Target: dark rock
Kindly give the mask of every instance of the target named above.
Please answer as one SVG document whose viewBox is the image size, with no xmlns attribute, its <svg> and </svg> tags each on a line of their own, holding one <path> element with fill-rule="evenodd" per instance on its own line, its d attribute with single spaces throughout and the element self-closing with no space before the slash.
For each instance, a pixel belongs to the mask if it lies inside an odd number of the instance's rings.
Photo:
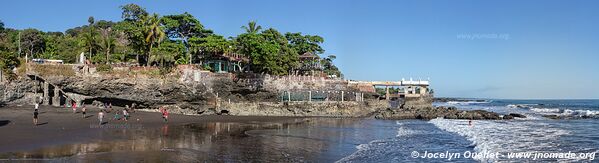
<svg viewBox="0 0 599 163">
<path fill-rule="evenodd" d="M 526 118 L 526 116 L 521 114 L 513 113 L 511 113 L 508 115 L 516 118 Z"/>
<path fill-rule="evenodd" d="M 561 117 L 557 115 L 543 115 L 543 117 L 551 119 L 561 119 Z"/>
<path fill-rule="evenodd" d="M 395 120 L 402 119 L 423 119 L 427 120 L 432 119 L 439 117 L 450 119 L 462 119 L 485 120 L 497 120 L 502 119 L 499 114 L 492 112 L 481 110 L 463 111 L 459 111 L 454 107 L 439 107 L 435 108 L 420 108 L 416 109 L 412 108 L 405 109 L 391 110 L 385 110 L 378 114 L 375 118 L 380 119 L 391 119 Z"/>
<path fill-rule="evenodd" d="M 514 119 L 514 116 L 510 115 L 506 115 L 502 117 L 504 118 L 502 119 L 507 120 Z"/>
</svg>

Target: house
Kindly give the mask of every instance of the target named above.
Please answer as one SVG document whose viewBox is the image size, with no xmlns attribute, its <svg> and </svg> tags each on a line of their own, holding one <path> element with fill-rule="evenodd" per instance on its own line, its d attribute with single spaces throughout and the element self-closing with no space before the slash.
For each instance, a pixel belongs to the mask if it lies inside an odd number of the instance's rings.
<svg viewBox="0 0 599 163">
<path fill-rule="evenodd" d="M 210 70 L 217 73 L 238 72 L 242 72 L 245 68 L 249 62 L 248 58 L 242 55 L 235 53 L 226 53 L 224 54 L 212 55 L 207 57 L 202 60 L 204 60 L 203 65 L 206 67 L 210 67 Z"/>
</svg>

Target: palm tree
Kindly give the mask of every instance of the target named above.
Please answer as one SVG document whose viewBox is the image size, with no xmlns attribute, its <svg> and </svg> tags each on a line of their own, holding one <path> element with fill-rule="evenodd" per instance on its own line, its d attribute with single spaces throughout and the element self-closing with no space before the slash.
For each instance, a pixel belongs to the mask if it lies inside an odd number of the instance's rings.
<svg viewBox="0 0 599 163">
<path fill-rule="evenodd" d="M 88 18 L 89 28 L 89 34 L 85 36 L 85 41 L 86 41 L 85 45 L 89 48 L 89 57 L 91 60 L 92 55 L 92 51 L 93 47 L 95 44 L 95 40 L 93 24 L 95 23 L 95 20 L 93 16 L 91 16 Z"/>
<path fill-rule="evenodd" d="M 165 63 L 170 63 L 175 62 L 175 58 L 174 53 L 171 53 L 159 50 L 153 50 L 155 51 L 151 52 L 148 63 L 155 62 L 159 63 L 161 68 L 165 66 Z"/>
<path fill-rule="evenodd" d="M 109 28 L 101 29 L 100 28 L 101 40 L 102 38 L 100 46 L 102 48 L 106 55 L 106 62 L 104 63 L 108 64 L 110 61 L 110 53 L 114 48 L 116 41 L 115 37 L 113 35 L 111 27 L 107 27 Z"/>
<path fill-rule="evenodd" d="M 247 34 L 248 33 L 254 34 L 259 32 L 262 28 L 261 26 L 256 24 L 256 21 L 250 21 L 248 24 L 248 26 L 242 26 L 241 28 L 246 30 Z"/>
<path fill-rule="evenodd" d="M 151 15 L 153 16 L 149 16 L 145 17 L 144 22 L 145 29 L 144 32 L 146 38 L 145 39 L 145 43 L 147 44 L 148 48 L 147 55 L 149 56 L 152 51 L 154 44 L 159 44 L 165 37 L 165 33 L 160 25 L 160 17 L 156 14 Z M 147 61 L 146 65 L 150 64 Z"/>
</svg>

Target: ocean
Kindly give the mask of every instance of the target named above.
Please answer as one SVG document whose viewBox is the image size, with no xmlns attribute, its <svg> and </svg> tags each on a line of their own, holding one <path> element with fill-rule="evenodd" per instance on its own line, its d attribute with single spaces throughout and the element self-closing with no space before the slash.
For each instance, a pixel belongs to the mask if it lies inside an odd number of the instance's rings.
<svg viewBox="0 0 599 163">
<path fill-rule="evenodd" d="M 454 120 L 439 118 L 428 121 L 407 120 L 403 121 L 380 121 L 382 128 L 375 132 L 385 133 L 391 131 L 396 133 L 388 133 L 387 137 L 373 140 L 356 146 L 356 152 L 337 161 L 340 162 L 443 162 L 447 161 L 462 162 L 544 162 L 548 161 L 567 162 L 598 162 L 595 155 L 599 150 L 599 100 L 494 100 L 476 101 L 455 101 L 433 103 L 437 106 L 453 106 L 463 110 L 486 110 L 505 114 L 514 113 L 526 115 L 526 118 L 517 118 L 513 120 L 473 120 L 471 126 L 468 120 Z M 567 118 L 559 120 L 545 118 L 544 115 L 559 115 Z M 448 153 L 462 154 L 460 158 L 448 159 Z M 413 156 L 414 151 L 418 157 Z M 441 154 L 446 154 L 442 158 Z"/>
</svg>

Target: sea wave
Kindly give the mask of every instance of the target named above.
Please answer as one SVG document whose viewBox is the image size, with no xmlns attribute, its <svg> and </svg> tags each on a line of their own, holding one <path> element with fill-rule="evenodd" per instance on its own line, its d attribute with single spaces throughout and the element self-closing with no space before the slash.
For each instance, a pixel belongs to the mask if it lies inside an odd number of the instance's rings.
<svg viewBox="0 0 599 163">
<path fill-rule="evenodd" d="M 560 113 L 561 111 L 560 109 L 556 108 L 531 108 L 530 110 L 534 112 L 543 113 Z"/>
<path fill-rule="evenodd" d="M 453 105 L 465 105 L 478 104 L 489 103 L 492 101 L 450 101 L 446 102 L 446 104 Z"/>
<path fill-rule="evenodd" d="M 597 110 L 576 109 L 570 109 L 550 108 L 530 108 L 530 111 L 532 111 L 539 114 L 546 115 L 556 115 L 570 117 L 578 117 L 576 116 L 585 117 L 599 117 L 599 111 Z"/>
<path fill-rule="evenodd" d="M 439 118 L 428 121 L 441 129 L 449 132 L 453 132 L 464 137 L 473 143 L 475 152 L 488 152 L 493 153 L 497 152 L 501 153 L 514 152 L 543 151 L 559 145 L 554 140 L 564 135 L 570 134 L 568 133 L 570 132 L 557 128 L 548 127 L 548 125 L 534 121 L 521 121 L 517 122 L 495 121 L 474 121 L 472 125 L 468 125 L 468 120 L 453 120 Z M 502 157 L 498 160 L 486 158 L 479 158 L 479 161 L 484 162 L 490 162 L 501 161 Z"/>
</svg>

